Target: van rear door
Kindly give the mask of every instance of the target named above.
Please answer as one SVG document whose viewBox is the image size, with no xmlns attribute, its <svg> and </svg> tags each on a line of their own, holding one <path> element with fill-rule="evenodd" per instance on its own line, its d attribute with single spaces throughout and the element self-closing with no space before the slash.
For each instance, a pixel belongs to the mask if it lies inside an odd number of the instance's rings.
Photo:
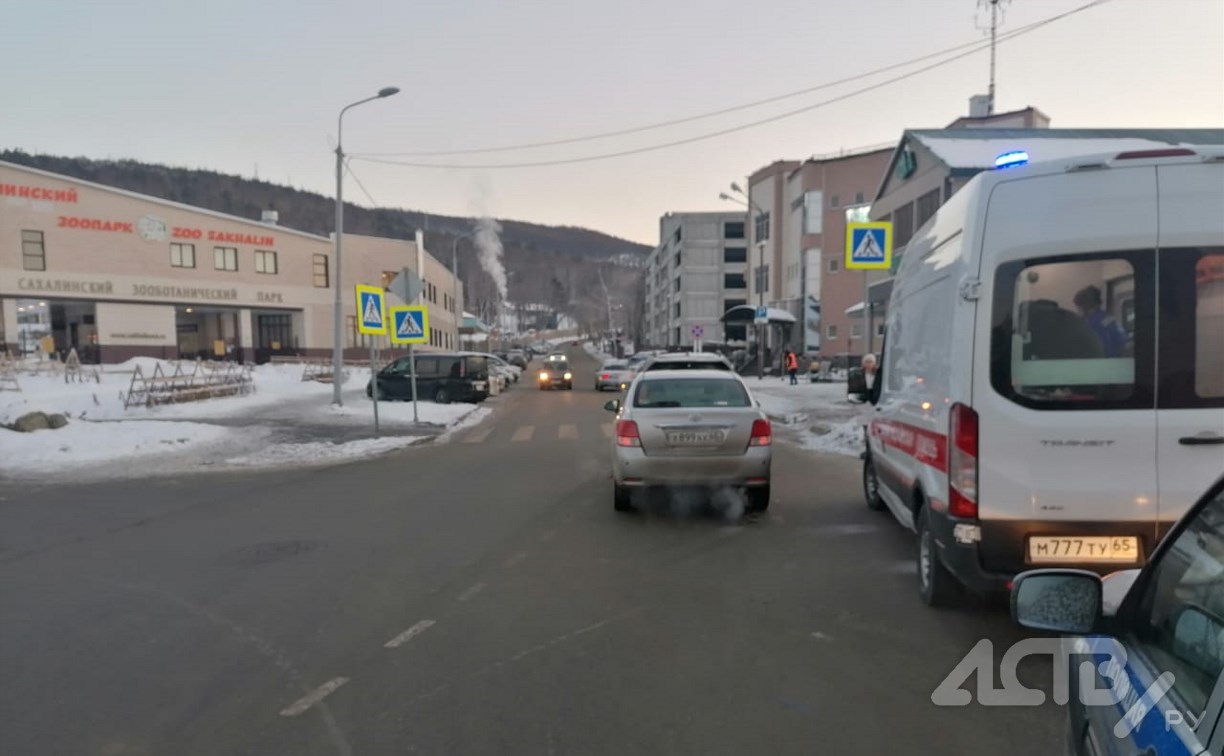
<svg viewBox="0 0 1224 756">
<path fill-rule="evenodd" d="M 1005 571 L 1052 564 L 1133 564 L 1154 549 L 1157 511 L 1155 377 L 1155 310 L 1157 215 L 1155 168 L 1151 165 L 1018 177 L 995 186 L 989 198 L 982 244 L 980 277 L 987 300 L 976 321 L 973 405 L 979 416 L 978 501 L 982 528 L 981 559 L 984 568 Z M 1062 536 L 1080 538 L 1070 543 L 1050 540 Z"/>
<path fill-rule="evenodd" d="M 1158 259 L 1160 284 L 1159 289 L 1160 350 L 1158 380 L 1158 418 L 1159 518 L 1163 524 L 1171 524 L 1216 480 L 1224 466 L 1224 210 L 1224 162 L 1171 162 L 1157 166 L 1160 227 Z"/>
</svg>

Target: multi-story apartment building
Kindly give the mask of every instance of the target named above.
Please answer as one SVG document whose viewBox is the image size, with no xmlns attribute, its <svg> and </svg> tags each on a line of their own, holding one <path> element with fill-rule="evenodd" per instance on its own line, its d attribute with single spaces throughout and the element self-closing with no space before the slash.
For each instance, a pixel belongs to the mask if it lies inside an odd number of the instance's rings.
<svg viewBox="0 0 1224 756">
<path fill-rule="evenodd" d="M 865 281 L 862 273 L 842 269 L 846 216 L 866 218 L 866 206 L 893 150 L 880 148 L 815 157 L 802 161 L 778 161 L 755 172 L 749 179 L 750 276 L 750 301 L 756 305 L 760 293 L 768 306 L 788 311 L 798 320 L 786 339 L 786 347 L 810 353 L 834 354 L 861 353 L 865 335 L 860 324 L 844 311 L 862 300 Z M 776 357 L 778 345 L 769 345 Z"/>
<path fill-rule="evenodd" d="M 723 324 L 721 318 L 728 308 L 748 303 L 747 262 L 748 254 L 744 214 L 737 212 L 696 212 L 692 213 L 669 213 L 661 217 L 659 244 L 650 254 L 646 263 L 644 334 L 648 347 L 692 347 L 696 329 L 704 343 L 742 345 L 746 337 L 744 324 Z"/>
</svg>

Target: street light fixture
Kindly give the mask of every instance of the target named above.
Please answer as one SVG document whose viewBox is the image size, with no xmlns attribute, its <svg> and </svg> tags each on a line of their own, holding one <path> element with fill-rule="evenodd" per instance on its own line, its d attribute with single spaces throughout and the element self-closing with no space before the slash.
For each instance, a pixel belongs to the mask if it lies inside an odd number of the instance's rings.
<svg viewBox="0 0 1224 756">
<path fill-rule="evenodd" d="M 740 186 L 736 181 L 730 184 L 731 191 L 742 196 L 740 197 L 731 196 L 724 192 L 718 196 L 722 200 L 734 202 L 755 211 L 758 219 L 763 216 L 764 212 Z M 758 308 L 765 308 L 764 295 L 764 262 L 765 240 L 758 238 L 757 242 L 758 252 L 758 267 L 756 275 L 756 285 L 758 296 Z M 768 326 L 766 324 L 756 324 L 757 335 L 758 371 L 758 380 L 763 380 L 764 372 L 764 364 L 765 332 Z M 754 219 L 754 229 L 756 224 Z"/>
<path fill-rule="evenodd" d="M 342 145 L 342 125 L 345 112 L 358 105 L 397 94 L 400 90 L 396 87 L 386 87 L 379 90 L 375 96 L 366 98 L 345 106 L 340 112 L 338 118 L 336 154 L 335 253 L 335 267 L 333 279 L 334 293 L 332 372 L 333 392 L 333 405 L 342 406 L 341 389 L 341 379 L 343 364 L 343 340 L 342 269 L 343 203 L 342 194 L 343 164 L 344 156 Z"/>
</svg>

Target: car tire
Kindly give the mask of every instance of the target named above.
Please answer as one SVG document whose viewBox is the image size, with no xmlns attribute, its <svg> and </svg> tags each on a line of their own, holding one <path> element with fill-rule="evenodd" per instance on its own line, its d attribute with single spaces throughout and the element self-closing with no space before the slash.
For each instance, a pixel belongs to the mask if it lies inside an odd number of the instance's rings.
<svg viewBox="0 0 1224 756">
<path fill-rule="evenodd" d="M 924 506 L 919 510 L 917 523 L 918 539 L 918 570 L 919 594 L 925 604 L 936 608 L 951 607 L 959 604 L 963 593 L 963 587 L 943 564 L 938 555 L 935 540 L 930 526 L 928 508 Z"/>
<path fill-rule="evenodd" d="M 448 404 L 452 401 L 450 395 L 447 389 L 439 387 L 434 394 L 434 402 L 438 404 Z"/>
<path fill-rule="evenodd" d="M 625 487 L 614 483 L 614 493 L 613 498 L 614 510 L 618 512 L 627 512 L 633 509 L 631 498 L 631 492 Z"/>
<path fill-rule="evenodd" d="M 765 511 L 769 508 L 771 493 L 771 487 L 767 485 L 759 487 L 747 489 L 747 504 L 746 511 L 750 513 L 760 513 Z"/>
<path fill-rule="evenodd" d="M 872 458 L 869 454 L 864 460 L 862 474 L 864 495 L 868 509 L 874 511 L 883 511 L 886 506 L 879 492 L 879 478 Z"/>
</svg>

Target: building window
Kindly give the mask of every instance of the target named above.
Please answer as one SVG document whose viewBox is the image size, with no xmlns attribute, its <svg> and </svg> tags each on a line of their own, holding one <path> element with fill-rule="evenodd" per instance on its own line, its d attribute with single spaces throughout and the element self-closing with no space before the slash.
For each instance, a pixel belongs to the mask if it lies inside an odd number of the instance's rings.
<svg viewBox="0 0 1224 756">
<path fill-rule="evenodd" d="M 747 262 L 747 249 L 744 247 L 729 247 L 724 249 L 724 263 L 743 263 Z"/>
<path fill-rule="evenodd" d="M 724 288 L 729 289 L 746 289 L 746 281 L 744 273 L 724 273 Z"/>
<path fill-rule="evenodd" d="M 745 239 L 745 224 L 742 222 L 724 222 L 724 239 Z"/>
<path fill-rule="evenodd" d="M 682 258 L 681 250 L 678 249 L 675 254 L 674 259 L 674 267 L 680 267 Z"/>
<path fill-rule="evenodd" d="M 195 255 L 195 248 L 194 244 L 170 243 L 170 264 L 172 267 L 185 268 L 196 268 Z"/>
<path fill-rule="evenodd" d="M 682 237 L 682 227 L 677 227 L 674 233 L 674 240 L 677 244 L 681 241 Z"/>
<path fill-rule="evenodd" d="M 830 208 L 837 208 L 840 204 L 840 200 L 839 195 L 834 194 L 830 196 Z"/>
<path fill-rule="evenodd" d="M 914 203 L 908 203 L 899 207 L 894 211 L 892 220 L 894 229 L 894 248 L 899 248 L 907 244 L 913 235 L 914 227 L 913 223 L 914 217 Z"/>
<path fill-rule="evenodd" d="M 886 328 L 885 323 L 881 322 L 876 324 L 875 329 L 875 336 L 878 338 L 882 338 L 885 336 L 885 332 Z"/>
<path fill-rule="evenodd" d="M 346 316 L 346 347 L 356 347 L 360 345 L 358 340 L 359 334 L 355 316 Z"/>
<path fill-rule="evenodd" d="M 759 292 L 768 292 L 770 280 L 769 277 L 769 264 L 762 266 L 758 266 L 755 272 L 755 289 Z"/>
<path fill-rule="evenodd" d="M 681 331 L 680 327 L 675 327 L 673 333 L 674 338 L 673 345 L 681 345 Z"/>
<path fill-rule="evenodd" d="M 329 259 L 327 255 L 323 254 L 314 254 L 312 263 L 313 271 L 313 283 L 316 288 L 328 288 L 330 284 L 329 279 Z"/>
<path fill-rule="evenodd" d="M 677 276 L 674 280 L 674 292 L 681 292 L 681 277 Z"/>
<path fill-rule="evenodd" d="M 856 192 L 855 199 L 855 204 L 863 204 L 865 201 L 864 193 L 860 191 Z"/>
<path fill-rule="evenodd" d="M 21 237 L 22 241 L 23 269 L 30 271 L 46 271 L 44 236 L 42 231 L 23 230 Z"/>
<path fill-rule="evenodd" d="M 674 317 L 679 318 L 681 315 L 681 303 L 678 301 L 674 303 Z"/>
<path fill-rule="evenodd" d="M 859 323 L 856 323 L 851 325 L 850 339 L 858 339 L 862 337 L 863 331 L 863 324 Z"/>
<path fill-rule="evenodd" d="M 214 247 L 214 267 L 216 270 L 231 271 L 238 271 L 238 252 L 237 248 L 229 247 Z"/>
<path fill-rule="evenodd" d="M 278 274 L 278 269 L 277 254 L 275 251 L 261 250 L 255 250 L 255 269 L 256 273 L 267 274 Z"/>
<path fill-rule="evenodd" d="M 838 330 L 837 326 L 833 324 L 826 325 L 826 339 L 831 340 L 837 339 L 838 335 Z"/>
<path fill-rule="evenodd" d="M 831 257 L 827 262 L 827 269 L 828 273 L 835 273 L 839 272 L 840 268 L 840 262 L 839 258 L 835 257 Z"/>
<path fill-rule="evenodd" d="M 914 223 L 916 228 L 921 228 L 936 212 L 940 204 L 941 190 L 937 188 L 921 196 L 916 201 L 916 215 Z"/>
<path fill-rule="evenodd" d="M 823 205 L 823 195 L 821 191 L 809 191 L 804 194 L 804 233 L 811 234 L 817 234 L 822 233 Z"/>
<path fill-rule="evenodd" d="M 758 241 L 767 241 L 770 237 L 770 212 L 757 213 L 754 222 L 754 238 Z"/>
</svg>

